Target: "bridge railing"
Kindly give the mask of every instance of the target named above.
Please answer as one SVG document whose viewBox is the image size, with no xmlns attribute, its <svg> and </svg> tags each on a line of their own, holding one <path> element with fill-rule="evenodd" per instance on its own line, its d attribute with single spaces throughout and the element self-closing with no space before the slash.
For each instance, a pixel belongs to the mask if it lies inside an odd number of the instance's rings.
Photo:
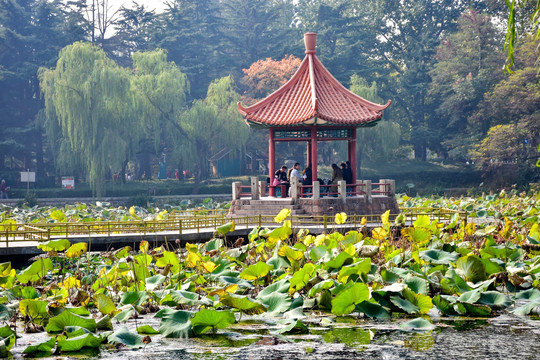
<svg viewBox="0 0 540 360">
<path fill-rule="evenodd" d="M 262 227 L 277 227 L 274 215 L 266 215 L 244 216 L 232 218 L 227 217 L 224 212 L 216 211 L 206 215 L 192 215 L 176 213 L 168 219 L 147 221 L 142 220 L 124 221 L 80 222 L 50 223 L 18 224 L 0 224 L 0 247 L 5 243 L 6 248 L 13 242 L 45 241 L 56 238 L 87 237 L 99 235 L 113 237 L 124 234 L 182 234 L 187 231 L 210 231 L 234 219 L 237 229 L 245 228 Z M 371 227 L 382 225 L 381 215 L 369 214 L 367 215 L 348 215 L 346 223 L 342 225 L 335 222 L 335 216 L 325 215 L 320 216 L 302 215 L 292 215 L 287 218 L 290 222 L 293 229 L 318 227 L 322 230 L 330 230 L 344 227 L 351 228 L 358 228 L 365 222 Z M 413 208 L 409 209 L 403 209 L 401 213 L 405 226 L 411 226 L 420 215 L 426 215 L 433 221 L 444 222 L 448 223 L 455 219 L 467 222 L 467 212 L 440 208 Z M 390 214 L 389 218 L 392 223 L 399 214 Z"/>
</svg>

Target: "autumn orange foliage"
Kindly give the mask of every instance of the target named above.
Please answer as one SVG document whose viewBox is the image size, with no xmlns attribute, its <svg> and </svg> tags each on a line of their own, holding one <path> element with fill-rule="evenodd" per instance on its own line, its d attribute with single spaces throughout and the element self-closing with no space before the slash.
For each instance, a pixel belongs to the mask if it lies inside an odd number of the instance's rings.
<svg viewBox="0 0 540 360">
<path fill-rule="evenodd" d="M 247 69 L 243 69 L 244 75 L 240 82 L 247 88 L 244 94 L 246 98 L 258 99 L 266 96 L 276 90 L 292 77 L 301 63 L 301 59 L 292 55 L 286 55 L 282 60 L 278 61 L 269 58 L 255 62 Z"/>
</svg>

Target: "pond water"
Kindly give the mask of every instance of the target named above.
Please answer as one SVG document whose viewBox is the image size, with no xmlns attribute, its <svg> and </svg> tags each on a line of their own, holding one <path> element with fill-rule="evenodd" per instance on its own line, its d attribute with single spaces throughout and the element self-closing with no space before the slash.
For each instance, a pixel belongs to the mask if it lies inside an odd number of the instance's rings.
<svg viewBox="0 0 540 360">
<path fill-rule="evenodd" d="M 505 314 L 494 318 L 432 318 L 436 329 L 429 331 L 406 332 L 400 329 L 399 324 L 408 319 L 396 319 L 389 321 L 364 320 L 353 317 L 331 318 L 314 316 L 303 320 L 309 327 L 309 333 L 288 335 L 273 335 L 272 331 L 278 328 L 275 320 L 243 316 L 241 321 L 216 334 L 188 339 L 167 339 L 159 335 L 152 336 L 152 342 L 143 349 L 114 348 L 102 346 L 101 350 L 49 357 L 49 359 L 150 359 L 250 359 L 254 360 L 283 359 L 474 359 L 540 359 L 540 320 L 536 317 L 521 317 Z M 35 334 L 23 334 L 12 351 L 14 358 L 22 358 L 22 352 L 27 345 L 39 343 L 48 337 L 45 333 Z M 147 316 L 127 322 L 129 330 L 134 331 L 137 326 L 147 324 L 159 329 L 159 319 Z"/>
</svg>

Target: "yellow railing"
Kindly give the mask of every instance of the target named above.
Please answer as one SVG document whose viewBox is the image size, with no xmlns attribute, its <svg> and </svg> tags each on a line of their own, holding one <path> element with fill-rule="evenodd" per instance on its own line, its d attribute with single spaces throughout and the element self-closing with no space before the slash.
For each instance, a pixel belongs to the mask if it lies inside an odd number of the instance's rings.
<svg viewBox="0 0 540 360">
<path fill-rule="evenodd" d="M 124 234 L 138 234 L 142 235 L 163 233 L 168 234 L 181 234 L 187 231 L 210 231 L 232 220 L 223 212 L 214 211 L 206 215 L 195 214 L 191 212 L 172 212 L 168 219 L 147 221 L 111 221 L 89 222 L 46 223 L 20 224 L 0 224 L 0 248 L 4 242 L 7 248 L 11 242 L 45 241 L 55 238 L 83 237 L 96 235 L 109 236 Z M 342 225 L 335 224 L 335 216 L 327 215 L 318 216 L 302 215 L 293 215 L 288 218 L 293 228 L 319 228 L 323 230 L 345 227 L 359 227 L 364 217 L 370 227 L 382 225 L 380 215 L 369 214 L 371 215 L 348 215 L 346 223 Z M 467 222 L 467 212 L 454 210 L 434 208 L 402 209 L 403 217 L 406 225 L 411 225 L 418 216 L 425 215 L 439 222 L 450 222 L 455 213 L 460 220 Z M 235 224 L 237 229 L 247 229 L 257 227 L 279 226 L 274 221 L 275 215 L 262 215 L 234 217 Z M 391 214 L 390 221 L 394 220 L 398 215 Z"/>
</svg>

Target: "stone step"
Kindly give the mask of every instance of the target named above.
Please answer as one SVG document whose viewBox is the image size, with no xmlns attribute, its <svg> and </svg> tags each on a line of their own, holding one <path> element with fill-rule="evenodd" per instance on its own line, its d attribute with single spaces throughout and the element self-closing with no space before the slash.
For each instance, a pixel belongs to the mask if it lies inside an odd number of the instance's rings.
<svg viewBox="0 0 540 360">
<path fill-rule="evenodd" d="M 261 200 L 250 200 L 250 204 L 253 205 L 293 205 L 294 201 L 290 198 L 265 198 Z"/>
<path fill-rule="evenodd" d="M 301 207 L 300 205 L 282 204 L 277 205 L 267 204 L 255 204 L 251 203 L 250 205 L 245 205 L 241 208 L 248 210 L 267 211 L 278 212 L 285 208 L 293 210 L 298 209 L 302 208 Z"/>
</svg>

